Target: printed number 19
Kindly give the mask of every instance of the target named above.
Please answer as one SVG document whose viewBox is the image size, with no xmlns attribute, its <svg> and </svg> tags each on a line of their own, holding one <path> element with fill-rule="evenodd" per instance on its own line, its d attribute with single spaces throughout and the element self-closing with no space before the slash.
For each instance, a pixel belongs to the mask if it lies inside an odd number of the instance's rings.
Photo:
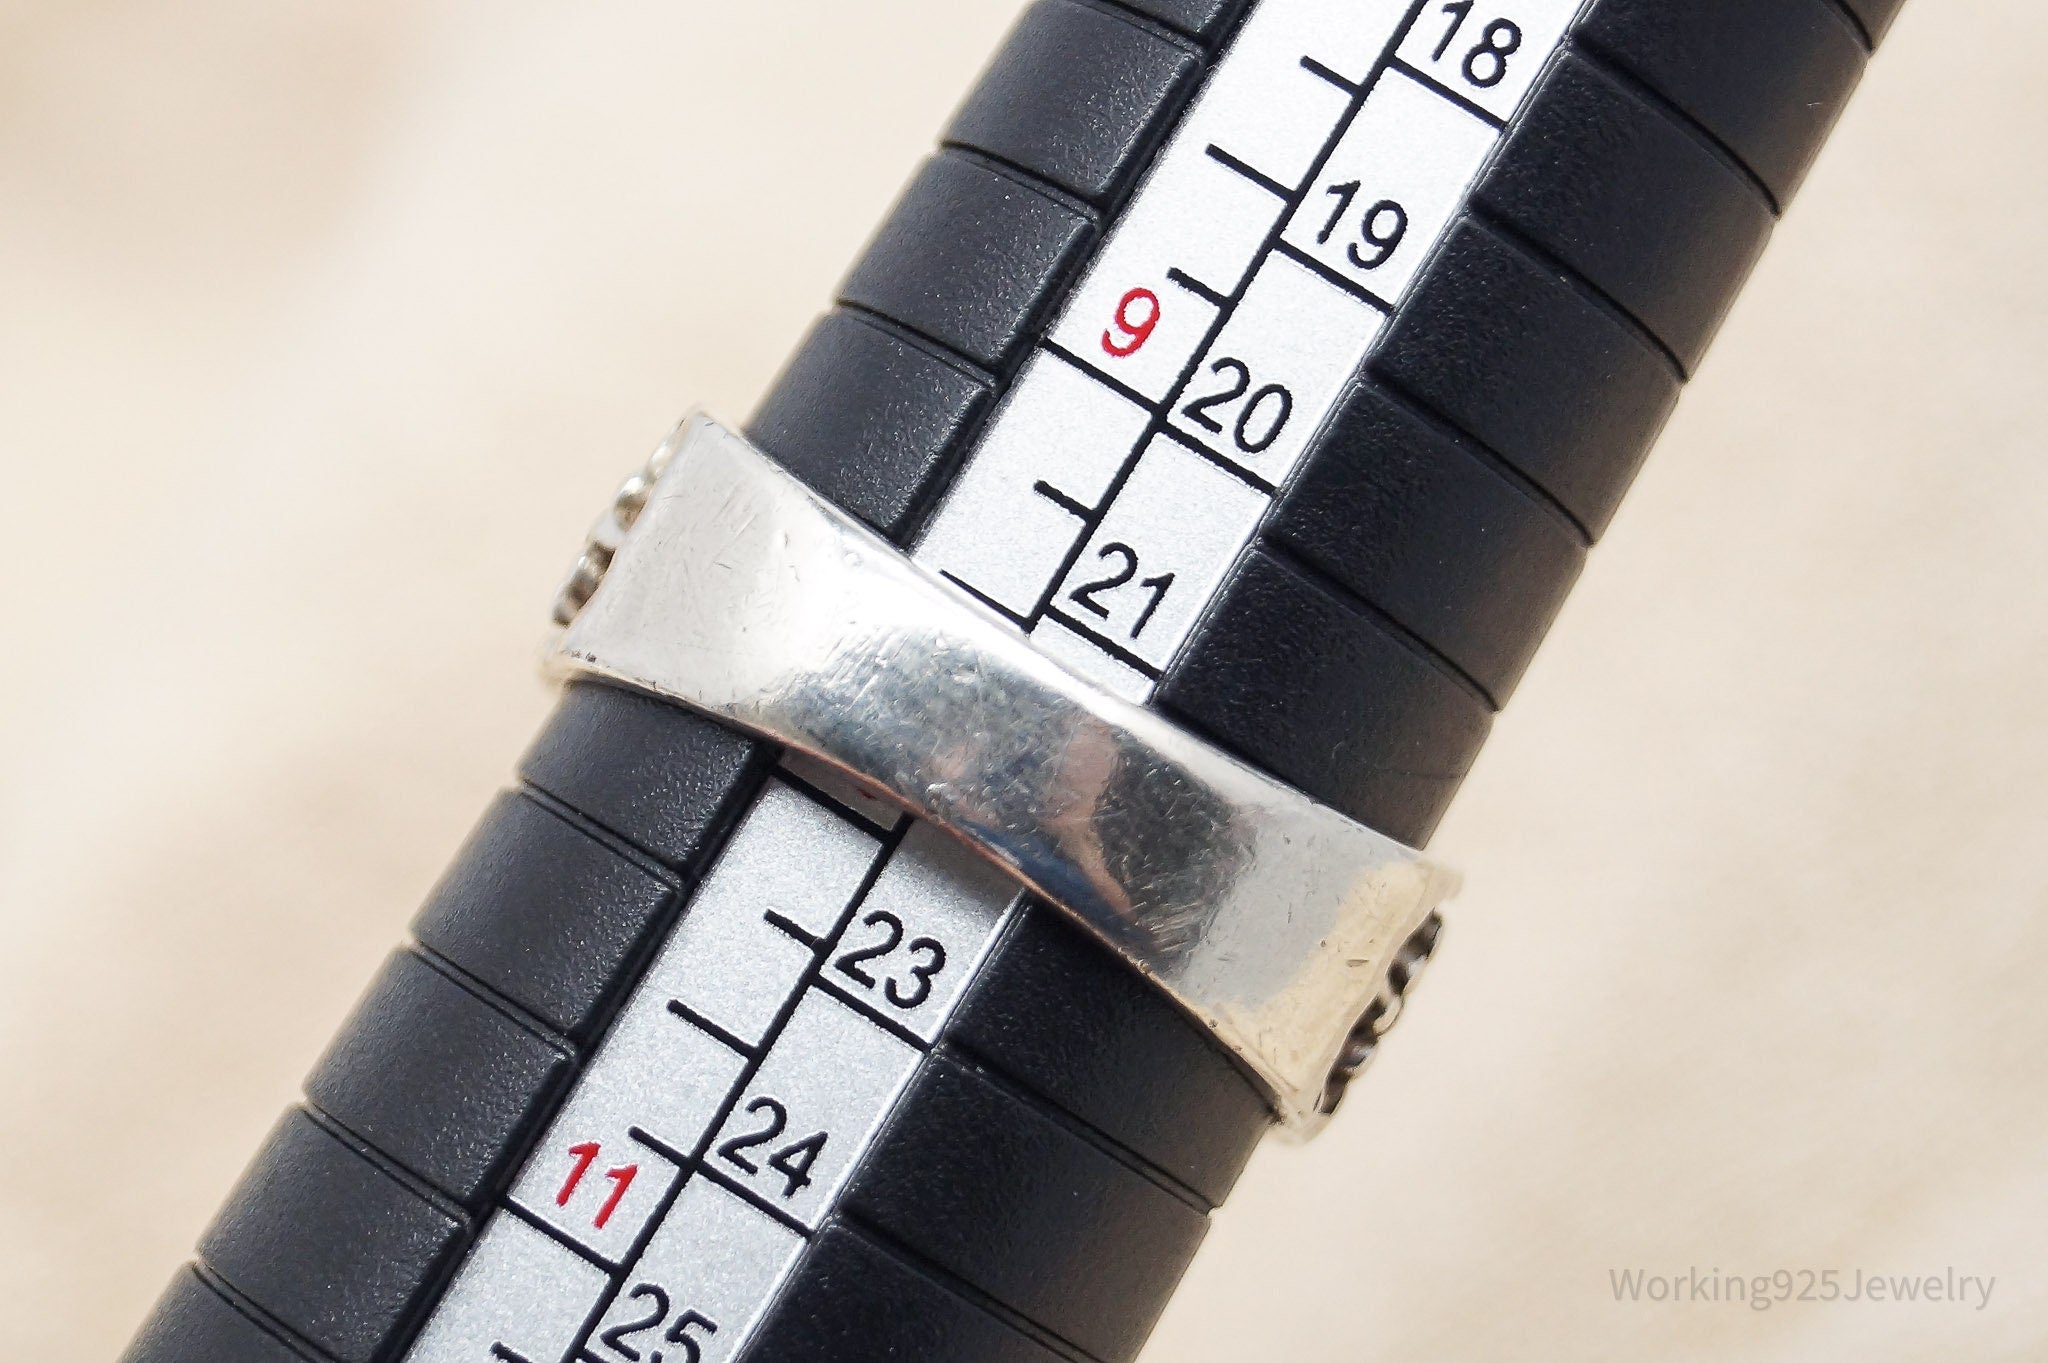
<svg viewBox="0 0 2048 1363">
<path fill-rule="evenodd" d="M 1379 200 L 1366 209 L 1359 225 L 1359 233 L 1369 252 L 1362 253 L 1358 243 L 1348 245 L 1346 254 L 1353 265 L 1362 270 L 1377 270 L 1392 257 L 1404 241 L 1409 225 L 1407 210 L 1395 200 Z M 1337 202 L 1328 220 L 1316 239 L 1319 244 L 1326 244 L 1349 214 L 1363 186 L 1360 180 L 1327 186 L 1324 194 L 1336 198 Z"/>
<path fill-rule="evenodd" d="M 1146 288 L 1134 288 L 1123 295 L 1116 309 L 1112 327 L 1103 333 L 1101 343 L 1105 352 L 1114 357 L 1123 358 L 1133 355 L 1149 341 L 1161 317 L 1161 305 L 1157 294 Z"/>
</svg>

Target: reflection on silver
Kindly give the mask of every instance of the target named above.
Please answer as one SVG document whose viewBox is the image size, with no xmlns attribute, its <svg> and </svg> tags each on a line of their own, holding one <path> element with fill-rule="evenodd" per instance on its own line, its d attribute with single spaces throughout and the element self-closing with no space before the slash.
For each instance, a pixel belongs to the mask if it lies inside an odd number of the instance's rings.
<svg viewBox="0 0 2048 1363">
<path fill-rule="evenodd" d="M 1434 908 L 1456 888 L 1454 874 L 1069 672 L 802 486 L 739 436 L 699 416 L 663 445 L 667 464 L 555 651 L 558 672 L 597 674 L 674 699 L 855 773 L 980 850 L 1080 921 L 1206 1025 L 1267 1086 L 1283 1124 L 1302 1134 L 1318 1126 L 1392 1014 L 1417 956 L 1434 938 Z"/>
</svg>

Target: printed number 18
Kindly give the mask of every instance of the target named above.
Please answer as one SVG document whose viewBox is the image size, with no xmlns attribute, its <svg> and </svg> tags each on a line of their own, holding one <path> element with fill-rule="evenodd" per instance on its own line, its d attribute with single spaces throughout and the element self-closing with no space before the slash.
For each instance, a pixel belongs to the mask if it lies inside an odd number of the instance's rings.
<svg viewBox="0 0 2048 1363">
<path fill-rule="evenodd" d="M 1489 89 L 1500 84 L 1507 74 L 1509 58 L 1520 49 L 1524 38 L 1521 28 L 1511 20 L 1500 18 L 1488 23 L 1482 31 L 1481 41 L 1467 53 L 1461 65 L 1462 74 L 1469 83 L 1478 88 Z M 1431 56 L 1433 61 L 1440 61 L 1450 49 L 1475 7 L 1476 0 L 1450 0 L 1442 6 L 1442 13 L 1452 16 L 1452 22 Z"/>
</svg>

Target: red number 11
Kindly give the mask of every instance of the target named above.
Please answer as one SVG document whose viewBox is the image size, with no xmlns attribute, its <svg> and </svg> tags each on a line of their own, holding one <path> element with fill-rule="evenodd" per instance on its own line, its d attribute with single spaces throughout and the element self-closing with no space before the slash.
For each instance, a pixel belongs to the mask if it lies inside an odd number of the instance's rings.
<svg viewBox="0 0 2048 1363">
<path fill-rule="evenodd" d="M 601 1146 L 598 1142 L 586 1142 L 569 1148 L 568 1152 L 576 1160 L 556 1199 L 558 1206 L 567 1206 L 581 1182 L 600 1154 Z M 593 1224 L 598 1230 L 605 1227 L 637 1175 L 638 1167 L 636 1163 L 605 1171 L 604 1177 L 615 1185 L 594 1217 Z"/>
</svg>

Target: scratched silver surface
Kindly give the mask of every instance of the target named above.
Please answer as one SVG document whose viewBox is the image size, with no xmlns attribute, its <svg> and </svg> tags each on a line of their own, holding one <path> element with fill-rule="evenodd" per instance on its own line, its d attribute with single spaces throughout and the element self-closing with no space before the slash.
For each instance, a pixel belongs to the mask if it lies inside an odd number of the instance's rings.
<svg viewBox="0 0 2048 1363">
<path fill-rule="evenodd" d="M 1164 719 L 1082 680 L 955 595 L 733 433 L 705 417 L 693 417 L 601 583 L 559 640 L 553 662 L 562 673 L 594 673 L 672 698 L 856 773 L 977 848 L 1074 916 L 1199 1019 L 1266 1084 L 1284 1125 L 1305 1135 L 1328 1113 L 1347 1040 L 1378 999 L 1398 991 L 1388 977 L 1404 946 L 1455 887 L 1455 877 L 1423 857 L 1215 749 Z"/>
</svg>

